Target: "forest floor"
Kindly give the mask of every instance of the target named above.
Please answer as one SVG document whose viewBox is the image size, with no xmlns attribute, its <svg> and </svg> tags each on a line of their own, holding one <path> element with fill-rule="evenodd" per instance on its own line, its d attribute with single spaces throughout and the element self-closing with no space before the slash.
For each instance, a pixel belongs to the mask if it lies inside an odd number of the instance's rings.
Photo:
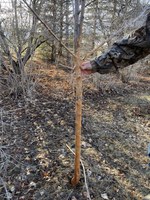
<svg viewBox="0 0 150 200">
<path fill-rule="evenodd" d="M 74 154 L 65 146 L 68 145 L 74 151 L 74 145 L 75 141 L 74 132 L 74 107 L 75 99 L 73 93 L 72 79 L 70 74 L 61 69 L 52 66 L 38 69 L 35 75 L 37 80 L 36 89 L 28 98 L 16 98 L 8 96 L 2 88 L 0 103 L 0 160 L 0 199 L 26 200 L 88 200 L 88 193 L 85 184 L 85 178 L 82 167 L 80 184 L 74 189 L 70 184 L 70 180 L 73 175 L 74 165 Z M 139 75 L 139 81 L 132 81 L 127 84 L 116 79 L 113 86 L 104 91 L 101 87 L 96 87 L 92 81 L 92 77 L 84 80 L 82 134 L 82 159 L 85 169 L 89 193 L 92 200 L 140 200 L 144 196 L 150 193 L 150 169 L 148 165 L 150 161 L 147 154 L 147 147 L 150 142 L 150 76 Z"/>
</svg>

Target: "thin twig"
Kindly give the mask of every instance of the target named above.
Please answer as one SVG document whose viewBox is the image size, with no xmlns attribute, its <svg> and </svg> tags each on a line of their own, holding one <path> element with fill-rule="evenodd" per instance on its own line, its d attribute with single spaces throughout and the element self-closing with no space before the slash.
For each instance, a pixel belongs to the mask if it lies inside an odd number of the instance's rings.
<svg viewBox="0 0 150 200">
<path fill-rule="evenodd" d="M 2 129 L 2 133 L 4 133 L 4 128 L 3 115 L 3 109 L 1 109 L 1 123 Z"/>
<path fill-rule="evenodd" d="M 86 189 L 87 193 L 87 196 L 89 200 L 91 200 L 90 194 L 87 182 L 87 178 L 85 168 L 82 160 L 80 158 L 81 165 L 83 169 L 84 179 Z M 75 154 L 75 152 L 69 147 L 70 146 L 66 144 L 66 147 L 71 151 L 74 156 Z"/>
<path fill-rule="evenodd" d="M 7 200 L 10 200 L 11 198 L 6 186 L 6 185 L 3 179 L 0 177 L 1 183 L 3 184 L 6 194 L 6 196 Z"/>
<path fill-rule="evenodd" d="M 115 34 L 114 34 L 109 37 L 104 41 L 99 44 L 99 45 L 89 52 L 83 57 L 83 61 L 84 60 L 86 59 L 94 53 L 105 44 L 112 40 L 112 38 L 119 34 L 122 30 L 124 28 L 119 29 Z"/>
<path fill-rule="evenodd" d="M 74 69 L 70 67 L 62 64 L 60 63 L 58 63 L 58 66 L 71 70 L 72 70 Z"/>
<path fill-rule="evenodd" d="M 69 194 L 67 198 L 67 200 L 69 200 L 73 192 L 73 189 Z"/>
<path fill-rule="evenodd" d="M 133 20 L 128 22 L 127 24 L 124 23 L 118 31 L 117 31 L 109 37 L 103 41 L 96 47 L 85 55 L 83 58 L 84 61 L 86 59 L 90 56 L 100 48 L 106 43 L 107 43 L 112 40 L 112 38 L 116 36 L 120 33 L 126 28 L 129 27 L 134 23 L 138 21 L 138 23 L 143 15 L 143 18 L 146 14 L 147 15 L 149 9 L 145 9 L 140 15 Z"/>
</svg>

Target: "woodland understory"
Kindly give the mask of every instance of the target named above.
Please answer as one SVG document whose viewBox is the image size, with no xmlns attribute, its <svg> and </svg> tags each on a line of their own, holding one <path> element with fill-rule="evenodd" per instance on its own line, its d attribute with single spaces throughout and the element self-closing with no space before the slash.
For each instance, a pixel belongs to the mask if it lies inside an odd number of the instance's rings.
<svg viewBox="0 0 150 200">
<path fill-rule="evenodd" d="M 0 154 L 1 158 L 0 165 L 1 182 L 0 187 L 0 199 L 29 200 L 33 199 L 36 200 L 87 200 L 87 189 L 85 186 L 85 177 L 87 184 L 91 199 L 96 200 L 110 199 L 113 200 L 139 200 L 149 193 L 150 183 L 150 176 L 148 164 L 149 160 L 147 154 L 147 146 L 149 142 L 150 125 L 149 121 L 150 117 L 150 83 L 149 70 L 142 73 L 138 73 L 136 77 L 130 79 L 127 83 L 123 83 L 116 75 L 96 75 L 86 78 L 83 82 L 83 107 L 82 130 L 82 149 L 81 154 L 86 174 L 86 178 L 81 165 L 81 179 L 79 185 L 74 188 L 69 184 L 73 174 L 74 166 L 74 154 L 67 148 L 66 144 L 74 151 L 75 136 L 74 135 L 74 108 L 75 100 L 73 91 L 72 76 L 67 72 L 54 65 L 44 65 L 44 63 L 36 62 L 32 65 L 36 68 L 30 75 L 31 86 L 27 96 L 17 97 L 9 93 L 6 89 L 6 85 L 1 84 L 0 117 L 0 132 L 1 137 Z"/>
<path fill-rule="evenodd" d="M 145 0 L 71 0 L 27 0 L 0 0 L 0 200 L 135 200 L 143 200 L 144 196 L 150 194 L 150 162 L 147 149 L 150 142 L 150 59 L 149 55 L 150 11 L 150 2 Z M 76 150 L 75 139 L 75 129 L 80 133 L 81 126 L 81 179 L 75 188 L 71 181 L 75 171 L 74 163 Z M 81 62 L 93 60 L 96 56 L 100 59 L 97 68 L 101 74 L 97 73 L 87 76 L 81 76 Z M 112 52 L 107 50 L 115 46 Z M 80 145 L 78 145 L 78 152 L 80 152 Z"/>
</svg>

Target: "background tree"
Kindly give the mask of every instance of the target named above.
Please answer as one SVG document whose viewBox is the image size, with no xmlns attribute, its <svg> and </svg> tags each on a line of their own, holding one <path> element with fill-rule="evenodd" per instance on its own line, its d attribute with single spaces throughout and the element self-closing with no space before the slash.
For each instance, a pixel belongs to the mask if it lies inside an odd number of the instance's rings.
<svg viewBox="0 0 150 200">
<path fill-rule="evenodd" d="M 9 64 L 7 67 L 12 68 L 13 73 L 20 74 L 24 71 L 24 67 L 27 62 L 33 54 L 38 47 L 44 42 L 45 42 L 45 38 L 43 38 L 42 34 L 38 33 L 40 32 L 39 25 L 37 20 L 24 6 L 19 0 L 12 0 L 10 3 L 11 8 L 8 8 L 8 12 L 11 14 L 6 16 L 8 17 L 4 17 L 1 14 L 0 38 L 1 54 L 1 59 L 4 64 L 7 60 Z M 38 14 L 40 14 L 41 10 L 42 1 L 36 0 L 35 0 L 31 2 L 31 6 L 35 9 Z M 4 12 L 8 14 L 6 11 Z"/>
<path fill-rule="evenodd" d="M 45 58 L 49 61 L 54 63 L 71 64 L 71 57 L 61 45 L 59 42 L 54 41 L 53 37 L 49 35 L 48 31 L 39 23 L 37 19 L 20 0 L 8 0 L 6 5 L 5 1 L 1 1 L 0 32 L 0 58 L 1 68 L 18 75 L 24 74 L 26 64 L 33 54 L 38 47 L 40 47 L 40 53 L 45 54 Z M 139 14 L 143 9 L 146 4 L 139 0 L 129 1 L 131 0 L 113 0 L 115 1 L 103 0 L 97 1 L 87 0 L 85 7 L 85 18 L 83 26 L 84 37 L 82 42 L 83 46 L 81 53 L 84 54 L 102 41 L 106 41 L 102 47 L 97 51 L 97 55 L 101 54 L 108 47 L 116 40 L 128 35 L 131 30 L 136 29 L 135 23 L 131 23 Z M 59 39 L 65 43 L 67 47 L 73 50 L 73 36 L 74 32 L 73 11 L 72 1 L 52 0 L 48 1 L 40 0 L 29 1 L 31 6 L 52 29 Z M 108 36 L 112 39 L 107 40 Z M 92 57 L 96 56 L 95 53 Z"/>
</svg>

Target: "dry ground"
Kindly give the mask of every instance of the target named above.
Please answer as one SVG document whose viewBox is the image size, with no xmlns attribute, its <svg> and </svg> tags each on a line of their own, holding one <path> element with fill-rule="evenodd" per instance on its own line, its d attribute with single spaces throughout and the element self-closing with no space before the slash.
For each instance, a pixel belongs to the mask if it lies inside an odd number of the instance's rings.
<svg viewBox="0 0 150 200">
<path fill-rule="evenodd" d="M 87 200 L 87 193 L 84 182 L 83 170 L 80 183 L 78 187 L 72 188 L 69 182 L 73 174 L 74 156 L 66 146 L 67 143 L 74 151 L 74 99 L 70 73 L 65 72 L 53 66 L 48 68 L 38 69 L 36 77 L 38 80 L 36 91 L 27 98 L 21 98 L 17 99 L 5 95 L 5 91 L 2 91 L 2 97 L 0 101 L 0 141 L 0 199 L 27 200 Z M 95 87 L 90 78 L 84 81 L 84 88 L 82 132 L 82 158 L 86 171 L 87 181 L 91 198 L 94 200 L 101 200 L 105 199 L 114 200 L 139 200 L 150 192 L 150 169 L 148 166 L 149 160 L 147 154 L 147 146 L 150 140 L 150 77 L 141 77 L 140 81 L 136 81 L 124 84 L 117 80 L 113 86 L 104 91 L 102 87 Z"/>
</svg>

